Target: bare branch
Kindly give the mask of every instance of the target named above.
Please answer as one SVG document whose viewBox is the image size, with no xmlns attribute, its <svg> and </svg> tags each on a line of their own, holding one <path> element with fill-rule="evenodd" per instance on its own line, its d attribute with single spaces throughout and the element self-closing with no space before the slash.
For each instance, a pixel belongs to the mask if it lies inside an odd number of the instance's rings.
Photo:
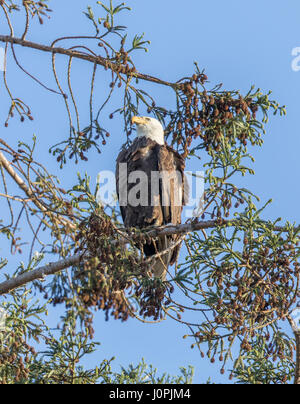
<svg viewBox="0 0 300 404">
<path fill-rule="evenodd" d="M 16 38 L 11 36 L 0 35 L 0 42 L 15 44 L 34 49 L 55 54 L 60 54 L 79 59 L 85 60 L 104 67 L 109 68 L 114 71 L 118 71 L 119 65 L 110 61 L 110 60 L 101 56 L 95 56 L 65 48 L 59 47 L 53 47 L 40 44 L 24 40 L 20 38 Z M 137 72 L 132 72 L 128 73 L 123 73 L 142 80 L 149 81 L 154 83 L 171 87 L 177 86 L 177 84 L 168 82 L 155 77 Z"/>
</svg>

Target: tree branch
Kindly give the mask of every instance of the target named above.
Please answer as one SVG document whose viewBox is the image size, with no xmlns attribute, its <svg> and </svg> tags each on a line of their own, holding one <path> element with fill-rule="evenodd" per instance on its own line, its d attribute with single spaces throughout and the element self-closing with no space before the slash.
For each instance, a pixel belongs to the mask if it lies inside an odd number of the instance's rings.
<svg viewBox="0 0 300 404">
<path fill-rule="evenodd" d="M 108 67 L 115 71 L 118 71 L 119 65 L 110 61 L 110 59 L 100 56 L 96 56 L 90 55 L 76 51 L 59 47 L 53 47 L 32 42 L 10 36 L 0 35 L 0 40 L 1 42 L 14 44 L 54 54 L 60 54 L 68 56 L 74 58 L 85 60 L 104 67 Z M 142 80 L 149 81 L 154 83 L 172 87 L 176 86 L 178 84 L 168 82 L 155 77 L 137 72 L 132 72 L 128 73 L 123 73 L 134 77 Z"/>
<path fill-rule="evenodd" d="M 50 263 L 46 265 L 36 269 L 32 271 L 27 272 L 14 278 L 12 278 L 0 284 L 0 295 L 6 294 L 19 287 L 25 285 L 30 282 L 38 279 L 42 279 L 46 276 L 55 274 L 56 273 L 73 265 L 79 264 L 80 261 L 83 255 L 82 254 L 78 254 L 54 263 Z"/>
<path fill-rule="evenodd" d="M 195 222 L 188 223 L 175 225 L 167 225 L 159 227 L 156 227 L 150 230 L 145 229 L 145 236 L 150 237 L 165 236 L 175 234 L 180 234 L 212 228 L 219 226 L 225 226 L 229 227 L 236 226 L 241 224 L 240 220 L 226 220 L 219 218 L 221 219 Z M 287 230 L 285 226 L 274 226 L 274 231 L 279 232 L 286 232 Z M 267 224 L 267 222 L 264 223 Z"/>
<path fill-rule="evenodd" d="M 84 254 L 78 254 L 57 262 L 49 264 L 6 281 L 0 284 L 0 295 L 2 295 L 10 292 L 18 287 L 22 286 L 32 281 L 43 278 L 48 275 L 52 275 L 71 266 L 79 264 L 80 260 L 85 259 L 86 253 Z M 185 234 L 204 229 L 214 228 L 221 225 L 226 226 L 234 226 L 238 224 L 239 220 L 232 220 L 234 221 L 218 219 L 220 220 L 215 220 L 181 224 L 177 225 L 168 225 L 154 228 L 141 233 L 137 235 L 131 235 L 134 242 L 138 238 L 152 238 L 176 234 Z M 124 243 L 128 242 L 128 236 L 125 238 L 111 241 L 111 244 Z M 275 226 L 274 231 L 286 231 L 284 227 L 279 226 Z M 299 380 L 300 382 L 300 375 Z"/>
<path fill-rule="evenodd" d="M 50 218 L 53 218 L 53 214 L 51 214 L 43 204 L 39 201 L 31 190 L 26 184 L 22 178 L 18 175 L 11 164 L 6 158 L 2 152 L 0 150 L 0 165 L 2 165 L 6 171 L 10 176 L 16 183 L 24 192 L 36 207 L 42 211 L 45 215 L 50 216 Z M 64 226 L 68 226 L 72 229 L 75 229 L 75 225 L 69 221 L 63 218 L 57 218 L 57 220 L 61 222 Z"/>
</svg>

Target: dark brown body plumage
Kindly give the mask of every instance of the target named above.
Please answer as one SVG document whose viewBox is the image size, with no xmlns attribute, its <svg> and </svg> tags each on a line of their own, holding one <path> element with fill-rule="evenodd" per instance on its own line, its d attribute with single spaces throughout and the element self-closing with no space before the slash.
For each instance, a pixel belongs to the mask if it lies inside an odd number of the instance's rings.
<svg viewBox="0 0 300 404">
<path fill-rule="evenodd" d="M 116 174 L 116 178 L 117 192 L 120 203 L 121 212 L 125 227 L 142 228 L 146 228 L 149 226 L 159 226 L 166 225 L 170 223 L 175 224 L 181 223 L 181 218 L 182 208 L 187 199 L 187 185 L 184 176 L 185 161 L 177 152 L 167 145 L 161 145 L 145 137 L 137 137 L 131 146 L 122 149 L 117 159 Z M 137 185 L 138 181 L 134 183 L 128 183 L 128 176 L 136 171 L 140 171 L 146 174 L 147 182 L 142 185 L 143 192 L 148 187 L 146 206 L 141 206 L 141 202 L 134 207 L 128 200 L 126 206 L 121 206 L 120 196 L 125 194 L 129 195 Z M 176 261 L 180 248 L 180 244 L 159 258 L 153 268 L 154 275 L 164 278 L 168 265 L 172 265 Z M 155 241 L 148 243 L 144 246 L 144 252 L 147 257 L 155 254 L 168 248 L 172 242 L 176 241 L 179 236 L 175 235 L 174 236 L 162 237 Z M 159 180 L 159 186 L 155 185 L 151 176 L 151 172 L 168 173 L 171 179 L 169 187 L 166 187 L 164 181 Z M 126 175 L 120 173 L 120 164 L 127 164 L 127 168 Z"/>
</svg>

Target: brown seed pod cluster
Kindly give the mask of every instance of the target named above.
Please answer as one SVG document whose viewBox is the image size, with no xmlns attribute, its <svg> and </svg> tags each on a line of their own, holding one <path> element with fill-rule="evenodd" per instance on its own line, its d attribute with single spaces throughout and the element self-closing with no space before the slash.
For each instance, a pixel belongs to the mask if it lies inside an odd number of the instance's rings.
<svg viewBox="0 0 300 404">
<path fill-rule="evenodd" d="M 248 379 L 250 373 L 252 373 L 255 378 L 257 383 L 264 384 L 285 384 L 293 379 L 294 373 L 294 342 L 287 336 L 283 336 L 283 339 L 274 334 L 272 336 L 267 332 L 263 331 L 253 339 L 250 341 L 246 339 L 243 340 L 241 345 L 243 350 L 242 354 L 244 360 L 238 363 L 237 366 L 231 375 L 231 378 L 235 376 L 239 378 L 242 376 L 244 380 Z M 258 358 L 263 358 L 263 366 L 257 366 L 257 362 Z"/>
<path fill-rule="evenodd" d="M 252 349 L 247 339 L 254 335 L 255 328 L 286 319 L 291 308 L 297 301 L 297 285 L 300 279 L 300 266 L 297 259 L 299 252 L 292 242 L 282 242 L 282 246 L 275 248 L 264 246 L 251 248 L 251 244 L 247 244 L 242 257 L 244 264 L 237 265 L 234 261 L 224 261 L 212 274 L 207 283 L 208 288 L 217 292 L 218 297 L 213 305 L 214 321 L 217 326 L 224 326 L 232 332 L 245 337 L 242 349 L 247 350 Z M 195 336 L 203 339 L 203 333 Z M 281 354 L 278 350 L 277 355 Z"/>
<path fill-rule="evenodd" d="M 100 215 L 93 215 L 87 220 L 81 223 L 80 230 L 76 240 L 81 243 L 78 251 L 84 251 L 88 250 L 89 258 L 78 270 L 74 275 L 75 282 L 79 297 L 86 308 L 96 308 L 104 311 L 108 320 L 110 314 L 116 319 L 125 321 L 137 311 L 130 302 L 132 298 L 139 303 L 139 315 L 157 320 L 162 317 L 162 307 L 165 296 L 166 286 L 158 279 L 152 278 L 149 269 L 149 263 L 146 263 L 140 254 L 125 248 L 122 242 L 114 243 L 116 239 L 116 230 L 109 217 L 104 214 Z M 135 245 L 140 243 L 139 236 L 132 235 Z M 140 251 L 143 248 L 139 245 Z"/>
<path fill-rule="evenodd" d="M 208 215 L 212 220 L 216 219 L 222 222 L 222 218 L 229 218 L 230 214 L 232 208 L 238 209 L 241 205 L 245 203 L 245 197 L 240 190 L 239 190 L 233 185 L 229 185 L 224 188 L 224 191 L 220 192 L 215 198 L 215 191 L 213 188 L 212 191 L 208 190 L 205 194 L 206 201 L 212 198 L 216 199 L 215 200 L 215 204 L 212 208 L 210 212 L 204 212 L 201 217 L 203 221 Z"/>
<path fill-rule="evenodd" d="M 209 151 L 220 151 L 224 140 L 233 144 L 238 143 L 244 148 L 249 141 L 253 144 L 257 144 L 258 140 L 258 134 L 248 130 L 246 123 L 256 119 L 256 114 L 259 107 L 258 102 L 254 101 L 250 96 L 244 98 L 236 93 L 207 91 L 198 88 L 200 82 L 202 85 L 207 79 L 206 75 L 193 75 L 193 77 L 180 85 L 177 92 L 180 103 L 177 113 L 172 116 L 167 132 L 172 134 L 172 146 L 176 145 L 183 150 L 183 155 L 188 155 L 193 141 L 197 140 L 197 147 Z M 233 130 L 232 123 L 237 120 L 244 123 Z"/>
<path fill-rule="evenodd" d="M 16 99 L 17 100 L 13 100 L 8 113 L 7 118 L 5 121 L 4 126 L 7 128 L 9 124 L 9 120 L 15 116 L 15 112 L 20 117 L 20 121 L 23 122 L 25 121 L 25 118 L 27 118 L 31 121 L 35 120 L 34 119 L 32 115 L 31 111 L 28 105 L 25 104 L 22 100 Z"/>
<path fill-rule="evenodd" d="M 85 307 L 94 307 L 105 311 L 107 320 L 110 313 L 116 319 L 127 320 L 132 310 L 125 296 L 125 291 L 132 286 L 130 266 L 130 260 L 133 259 L 119 244 L 112 243 L 116 236 L 116 231 L 112 223 L 110 218 L 103 213 L 103 215 L 92 215 L 88 220 L 81 223 L 80 230 L 77 240 L 81 242 L 79 250 L 87 249 L 90 257 L 78 271 L 75 275 L 77 285 L 79 292 L 79 296 Z"/>
<path fill-rule="evenodd" d="M 8 380 L 13 376 L 16 383 L 28 380 L 30 371 L 29 366 L 32 356 L 36 355 L 35 349 L 28 344 L 20 333 L 11 332 L 7 339 L 7 343 L 0 342 L 1 349 L 0 350 L 0 384 L 7 384 Z"/>
<path fill-rule="evenodd" d="M 220 247 L 215 244 L 211 245 L 212 257 L 201 261 L 205 265 L 203 269 L 203 276 L 200 281 L 206 298 L 210 298 L 206 306 L 207 320 L 192 331 L 191 335 L 185 335 L 184 338 L 191 336 L 195 341 L 191 348 L 197 346 L 202 348 L 202 344 L 208 344 L 209 349 L 206 354 L 201 350 L 201 357 L 207 356 L 213 363 L 218 354 L 223 370 L 234 343 L 240 345 L 240 357 L 243 361 L 244 366 L 247 361 L 255 361 L 253 352 L 258 352 L 259 357 L 261 353 L 272 370 L 276 361 L 276 381 L 282 373 L 282 382 L 286 383 L 287 367 L 292 368 L 295 347 L 292 340 L 280 332 L 279 320 L 286 320 L 291 311 L 295 307 L 300 296 L 299 291 L 300 272 L 299 255 L 299 245 L 294 236 L 288 235 L 271 234 L 265 235 L 264 239 L 254 237 L 253 233 L 248 230 L 244 234 L 242 252 L 235 252 L 232 258 L 231 254 L 222 253 L 218 262 L 214 252 L 224 244 L 224 240 L 220 242 Z M 203 253 L 206 257 L 211 253 L 209 248 Z M 207 266 L 211 266 L 212 270 L 208 275 L 206 270 Z M 262 346 L 258 347 L 259 341 L 263 341 Z M 201 263 L 197 270 L 201 272 Z M 278 366 L 282 366 L 280 373 Z M 261 229 L 258 234 L 262 234 Z"/>
<path fill-rule="evenodd" d="M 163 301 L 165 297 L 166 288 L 159 279 L 151 279 L 146 282 L 139 285 L 136 289 L 136 294 L 139 298 L 140 309 L 139 314 L 145 318 L 149 317 L 154 319 L 156 321 L 163 317 Z"/>
</svg>

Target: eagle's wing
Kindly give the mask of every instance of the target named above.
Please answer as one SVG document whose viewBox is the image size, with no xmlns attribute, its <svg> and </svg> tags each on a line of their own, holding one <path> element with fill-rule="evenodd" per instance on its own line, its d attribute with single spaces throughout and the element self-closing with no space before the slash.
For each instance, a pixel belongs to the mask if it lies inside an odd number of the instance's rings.
<svg viewBox="0 0 300 404">
<path fill-rule="evenodd" d="M 116 188 L 117 196 L 119 201 L 121 214 L 124 224 L 125 222 L 126 214 L 126 210 L 120 200 L 120 195 L 124 194 L 125 187 L 127 187 L 126 182 L 121 180 L 123 179 L 119 177 L 123 175 L 120 172 L 120 164 L 125 163 L 126 161 L 127 150 L 126 149 L 122 149 L 119 154 L 116 161 L 116 170 L 115 174 L 116 180 Z"/>
<path fill-rule="evenodd" d="M 161 147 L 158 160 L 159 171 L 164 174 L 162 178 L 166 177 L 166 181 L 161 181 L 160 191 L 162 203 L 162 207 L 163 219 L 163 224 L 171 223 L 175 225 L 181 223 L 181 216 L 183 207 L 187 202 L 187 196 L 188 192 L 186 179 L 184 175 L 185 162 L 182 156 L 169 146 Z M 170 265 L 173 265 L 176 261 L 180 248 L 180 244 L 172 250 L 170 261 Z M 175 243 L 179 237 L 177 234 L 172 236 L 168 237 L 168 246 L 171 242 Z"/>
</svg>

